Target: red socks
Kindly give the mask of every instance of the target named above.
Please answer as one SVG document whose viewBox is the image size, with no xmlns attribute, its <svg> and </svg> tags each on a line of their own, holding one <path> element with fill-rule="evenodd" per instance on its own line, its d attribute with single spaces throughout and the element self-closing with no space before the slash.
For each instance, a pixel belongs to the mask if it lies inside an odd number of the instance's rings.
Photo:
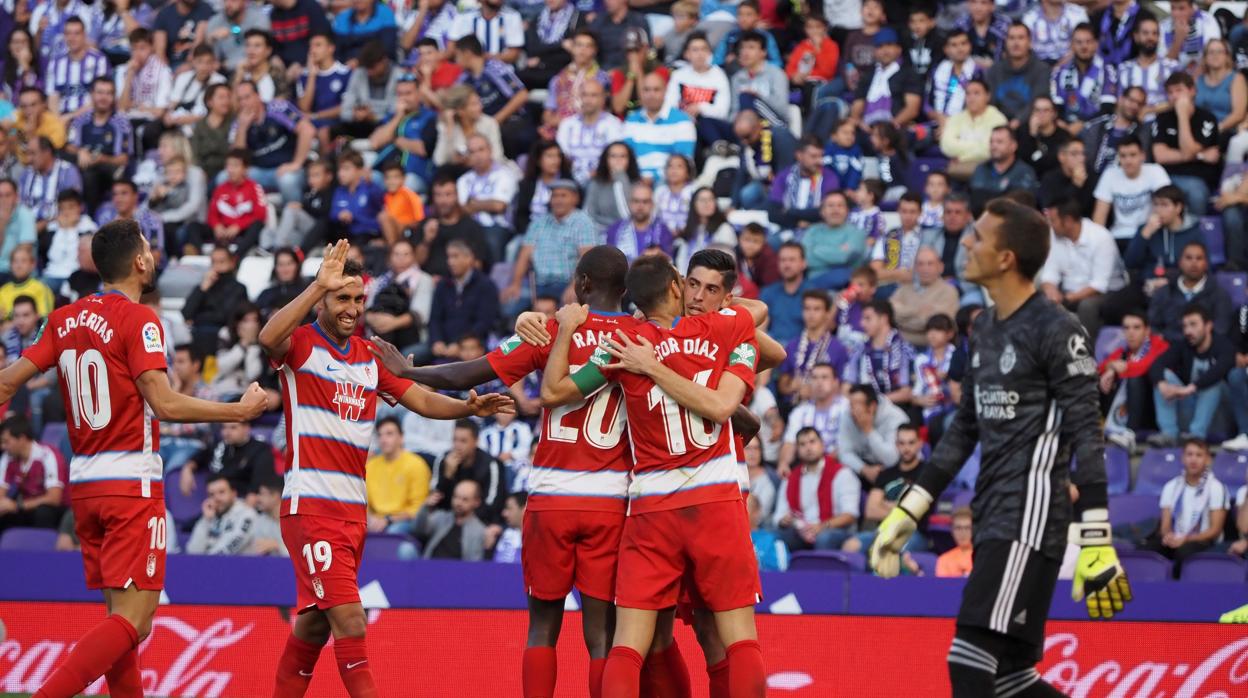
<svg viewBox="0 0 1248 698">
<path fill-rule="evenodd" d="M 36 698 L 69 698 L 79 693 L 116 664 L 126 654 L 132 652 L 139 642 L 138 633 L 128 620 L 116 614 L 107 617 L 81 638 L 66 660 L 53 674 L 36 694 Z"/>
<path fill-rule="evenodd" d="M 602 686 L 604 669 L 607 663 L 607 658 L 591 659 L 589 671 L 589 686 L 590 698 L 602 698 L 603 690 Z"/>
<path fill-rule="evenodd" d="M 350 698 L 377 698 L 378 694 L 368 664 L 365 637 L 345 637 L 335 638 L 334 649 L 341 677 Z"/>
<path fill-rule="evenodd" d="M 602 698 L 636 698 L 639 694 L 640 675 L 643 662 L 642 656 L 634 649 L 624 646 L 612 647 L 607 660 L 602 678 Z"/>
<path fill-rule="evenodd" d="M 691 698 L 692 693 L 690 676 L 678 644 L 674 641 L 667 649 L 648 655 L 643 666 L 642 696 L 646 698 Z"/>
<path fill-rule="evenodd" d="M 288 638 L 285 649 L 279 661 L 273 698 L 302 698 L 307 690 L 322 647 L 301 640 L 292 634 Z"/>
<path fill-rule="evenodd" d="M 117 661 L 105 674 L 109 695 L 113 698 L 143 698 L 143 693 L 141 673 L 138 663 L 138 656 L 137 649 L 132 649 L 123 655 Z"/>
<path fill-rule="evenodd" d="M 735 643 L 727 648 L 728 677 L 729 695 L 732 698 L 763 698 L 766 691 L 766 677 L 760 645 L 757 640 L 744 640 Z"/>
<path fill-rule="evenodd" d="M 526 647 L 523 654 L 522 667 L 522 682 L 524 698 L 549 698 L 553 695 L 556 684 L 557 674 L 557 655 L 555 647 Z M 592 663 L 591 666 L 591 691 L 593 684 Z"/>
<path fill-rule="evenodd" d="M 710 687 L 710 698 L 729 698 L 730 694 L 729 689 L 729 663 L 727 658 L 715 664 L 707 667 Z"/>
</svg>

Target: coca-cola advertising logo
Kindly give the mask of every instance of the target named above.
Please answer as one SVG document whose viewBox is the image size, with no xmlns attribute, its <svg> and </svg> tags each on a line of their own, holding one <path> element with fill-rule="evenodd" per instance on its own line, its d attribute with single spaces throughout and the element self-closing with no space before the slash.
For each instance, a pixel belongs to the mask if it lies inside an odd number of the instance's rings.
<svg viewBox="0 0 1248 698">
<path fill-rule="evenodd" d="M 1040 670 L 1045 679 L 1074 698 L 1228 698 L 1248 696 L 1248 634 L 1242 627 L 1184 623 L 1052 622 Z M 757 619 L 768 673 L 769 696 L 804 698 L 948 694 L 945 657 L 953 629 L 952 619 L 762 615 Z M 520 688 L 520 663 L 527 621 L 523 611 L 386 610 L 370 612 L 369 639 L 370 666 L 383 696 L 518 695 Z M 167 606 L 160 608 L 151 636 L 140 648 L 144 690 L 149 695 L 197 697 L 251 697 L 271 694 L 276 664 L 289 632 L 291 616 L 283 609 L 247 607 Z M 0 603 L 0 615 L 8 634 L 0 644 L 0 692 L 32 693 L 73 648 L 74 641 L 102 617 L 100 605 L 61 603 Z M 559 653 L 558 698 L 582 697 L 587 666 L 578 619 L 570 612 L 565 618 Z M 316 698 L 344 695 L 331 651 L 325 651 L 307 695 Z M 694 696 L 707 697 L 705 673 L 700 670 L 701 656 L 691 632 L 682 625 L 677 634 L 694 679 Z M 100 680 L 86 690 L 89 695 L 102 695 L 107 689 Z"/>
</svg>

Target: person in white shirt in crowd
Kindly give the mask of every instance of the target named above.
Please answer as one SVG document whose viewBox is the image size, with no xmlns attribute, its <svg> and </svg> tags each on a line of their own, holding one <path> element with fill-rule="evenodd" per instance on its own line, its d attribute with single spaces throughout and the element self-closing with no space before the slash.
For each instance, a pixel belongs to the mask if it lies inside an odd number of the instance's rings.
<svg viewBox="0 0 1248 698">
<path fill-rule="evenodd" d="M 587 186 L 593 175 L 602 154 L 608 145 L 619 140 L 623 133 L 623 125 L 619 118 L 605 110 L 606 100 L 606 88 L 598 80 L 583 80 L 580 86 L 580 109 L 577 115 L 560 121 L 556 134 L 556 142 L 571 161 L 573 176 L 581 186 Z"/>
<path fill-rule="evenodd" d="M 256 511 L 239 499 L 237 490 L 226 475 L 218 473 L 209 478 L 206 486 L 207 496 L 203 503 L 202 515 L 195 525 L 186 547 L 187 553 L 198 555 L 240 555 L 252 553 L 254 549 Z"/>
<path fill-rule="evenodd" d="M 1143 121 L 1152 121 L 1158 112 L 1168 109 L 1169 105 L 1164 83 L 1172 73 L 1182 70 L 1179 62 L 1160 51 L 1160 24 L 1151 16 L 1139 15 L 1132 35 L 1137 52 L 1136 57 L 1121 64 L 1118 75 L 1120 95 L 1131 87 L 1142 87 L 1146 94 L 1146 103 L 1141 113 Z"/>
<path fill-rule="evenodd" d="M 141 27 L 130 32 L 131 58 L 126 67 L 122 88 L 118 97 L 118 111 L 131 120 L 135 135 L 136 156 L 141 156 L 144 151 L 155 147 L 161 129 L 148 127 L 159 124 L 170 106 L 173 80 L 171 69 L 154 50 L 151 32 Z"/>
<path fill-rule="evenodd" d="M 503 245 L 510 233 L 506 212 L 518 190 L 518 178 L 514 168 L 496 161 L 489 139 L 479 134 L 467 137 L 469 170 L 457 179 L 457 187 L 460 203 L 465 213 L 475 219 L 483 228 L 491 248 L 493 259 L 500 260 L 504 257 Z"/>
<path fill-rule="evenodd" d="M 848 414 L 840 420 L 837 452 L 840 461 L 868 482 L 874 482 L 881 471 L 896 464 L 899 458 L 896 443 L 897 429 L 910 421 L 905 411 L 876 392 L 870 385 L 858 384 L 850 387 Z"/>
<path fill-rule="evenodd" d="M 504 6 L 503 0 L 482 0 L 477 10 L 465 12 L 456 16 L 448 37 L 451 42 L 457 42 L 464 37 L 473 34 L 480 40 L 486 59 L 496 59 L 508 64 L 516 63 L 525 45 L 523 17 L 515 10 Z"/>
<path fill-rule="evenodd" d="M 512 463 L 524 460 L 528 457 L 534 440 L 532 429 L 527 422 L 517 420 L 515 414 L 500 414 L 495 416 L 494 421 L 482 429 L 480 436 L 481 448 L 510 468 Z"/>
<path fill-rule="evenodd" d="M 1162 20 L 1160 24 L 1162 46 L 1166 53 L 1166 57 L 1177 61 L 1183 70 L 1189 70 L 1199 65 L 1205 46 L 1211 41 L 1221 38 L 1222 34 L 1220 24 L 1211 11 L 1207 11 L 1196 7 L 1194 0 L 1171 0 L 1169 4 L 1170 16 Z"/>
<path fill-rule="evenodd" d="M 48 222 L 45 233 L 50 242 L 45 257 L 45 264 L 42 274 L 42 280 L 53 293 L 60 293 L 62 287 L 72 274 L 79 269 L 78 251 L 80 238 L 91 235 L 98 228 L 93 220 L 84 213 L 84 204 L 81 194 L 75 190 L 69 190 L 59 193 L 57 200 L 57 217 Z"/>
<path fill-rule="evenodd" d="M 527 494 L 523 492 L 513 492 L 507 496 L 502 512 L 502 517 L 506 525 L 500 530 L 495 526 L 487 527 L 485 534 L 485 548 L 493 550 L 493 562 L 512 564 L 519 563 L 522 549 L 522 531 L 524 516 L 527 505 Z"/>
<path fill-rule="evenodd" d="M 1248 556 L 1248 484 L 1240 487 L 1236 492 L 1234 500 L 1236 515 L 1236 530 L 1239 537 L 1228 546 L 1228 551 L 1231 555 L 1241 557 Z"/>
<path fill-rule="evenodd" d="M 91 46 L 86 35 L 86 27 L 81 17 L 68 17 L 61 26 L 66 49 L 52 57 L 45 68 L 45 80 L 50 112 L 59 115 L 66 124 L 91 109 L 90 91 L 91 85 L 96 78 L 109 76 L 110 70 L 108 59 L 97 49 Z"/>
<path fill-rule="evenodd" d="M 1123 138 L 1117 145 L 1117 164 L 1111 166 L 1102 173 L 1094 191 L 1095 205 L 1092 220 L 1099 225 L 1106 226 L 1112 209 L 1113 217 L 1112 235 L 1117 240 L 1130 239 L 1147 221 L 1152 211 L 1152 193 L 1171 182 L 1169 176 L 1161 165 L 1145 162 L 1145 151 L 1140 140 L 1133 135 Z"/>
<path fill-rule="evenodd" d="M 843 422 L 849 420 L 849 400 L 843 395 L 835 366 L 827 363 L 819 363 L 812 368 L 806 378 L 810 397 L 796 406 L 789 414 L 777 461 L 777 473 L 785 478 L 791 470 L 797 451 L 797 435 L 802 429 L 813 428 L 818 432 L 828 453 L 836 453 Z"/>
<path fill-rule="evenodd" d="M 201 44 L 192 51 L 190 63 L 191 69 L 182 71 L 175 76 L 170 96 L 170 108 L 162 120 L 167 127 L 180 127 L 187 136 L 191 135 L 194 124 L 208 114 L 208 109 L 204 99 L 204 93 L 210 85 L 227 83 L 226 77 L 218 71 L 219 65 L 212 46 Z"/>
<path fill-rule="evenodd" d="M 1073 30 L 1081 24 L 1089 22 L 1089 16 L 1086 9 L 1080 3 L 1064 0 L 1040 0 L 1022 15 L 1021 21 L 1031 31 L 1033 51 L 1038 58 L 1052 65 L 1067 54 Z"/>
<path fill-rule="evenodd" d="M 1174 577 L 1178 578 L 1184 560 L 1194 554 L 1205 551 L 1221 541 L 1230 500 L 1227 488 L 1215 476 L 1210 467 L 1212 460 L 1209 444 L 1202 439 L 1193 437 L 1185 440 L 1182 454 L 1183 472 L 1165 484 L 1160 499 L 1160 527 L 1146 543 L 1147 547 L 1175 561 Z"/>
<path fill-rule="evenodd" d="M 856 533 L 860 509 L 861 485 L 854 471 L 840 462 L 835 456 L 827 454 L 817 428 L 807 427 L 799 431 L 797 437 L 797 467 L 787 476 L 780 490 L 772 522 L 791 551 L 811 550 L 839 550 L 846 540 Z"/>
<path fill-rule="evenodd" d="M 744 459 L 748 469 L 749 487 L 749 498 L 759 506 L 760 516 L 767 520 L 771 517 L 776 503 L 777 489 L 763 459 L 762 439 L 756 438 L 746 444 L 744 451 Z"/>
<path fill-rule="evenodd" d="M 730 83 L 722 68 L 712 63 L 712 48 L 704 34 L 696 33 L 688 38 L 685 45 L 685 57 L 687 64 L 672 73 L 667 85 L 663 106 L 664 110 L 679 109 L 694 120 L 699 143 L 705 146 L 721 140 L 731 140 L 732 128 L 728 118 L 732 108 L 732 95 Z"/>
<path fill-rule="evenodd" d="M 1114 238 L 1106 228 L 1084 217 L 1082 207 L 1077 198 L 1070 197 L 1045 210 L 1052 229 L 1050 254 L 1040 273 L 1038 280 L 1045 295 L 1053 302 L 1063 305 L 1077 315 L 1091 337 L 1096 337 L 1102 325 L 1101 309 L 1107 294 L 1124 288 L 1128 282 L 1126 270 Z"/>
<path fill-rule="evenodd" d="M 255 498 L 256 518 L 252 529 L 253 541 L 250 553 L 262 556 L 268 555 L 290 557 L 282 537 L 280 527 L 280 515 L 283 486 L 282 480 L 276 479 L 272 481 L 259 483 Z"/>
</svg>

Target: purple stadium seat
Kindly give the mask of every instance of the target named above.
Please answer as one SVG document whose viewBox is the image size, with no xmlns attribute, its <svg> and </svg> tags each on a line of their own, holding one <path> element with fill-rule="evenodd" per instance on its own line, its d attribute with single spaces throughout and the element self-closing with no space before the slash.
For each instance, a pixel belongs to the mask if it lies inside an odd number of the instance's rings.
<svg viewBox="0 0 1248 698">
<path fill-rule="evenodd" d="M 845 553 L 834 551 L 797 551 L 790 556 L 788 571 L 824 571 L 859 572 L 865 570 L 865 558 L 860 554 Z"/>
<path fill-rule="evenodd" d="M 1160 495 L 1164 484 L 1182 472 L 1181 455 L 1181 450 L 1176 448 L 1164 449 L 1154 449 L 1150 448 L 1145 451 L 1141 459 L 1133 492 L 1139 494 Z"/>
<path fill-rule="evenodd" d="M 1209 264 L 1216 269 L 1226 263 L 1224 231 L 1221 216 L 1205 216 L 1200 219 L 1200 226 L 1209 254 Z"/>
<path fill-rule="evenodd" d="M 202 503 L 205 497 L 207 476 L 203 469 L 197 469 L 195 477 L 196 483 L 196 488 L 189 497 L 183 496 L 180 487 L 181 468 L 177 468 L 167 473 L 164 479 L 164 489 L 167 508 L 170 514 L 179 526 L 187 526 L 195 521 L 202 514 Z"/>
<path fill-rule="evenodd" d="M 1129 580 L 1133 582 L 1157 582 L 1170 580 L 1174 563 L 1156 552 L 1131 550 L 1125 551 L 1120 550 L 1118 554 Z"/>
<path fill-rule="evenodd" d="M 1217 278 L 1219 285 L 1227 292 L 1231 299 L 1232 307 L 1239 307 L 1248 303 L 1248 273 L 1242 272 L 1236 272 L 1218 271 Z"/>
<path fill-rule="evenodd" d="M 1129 454 L 1121 448 L 1116 446 L 1107 446 L 1105 450 L 1105 457 L 1108 482 L 1108 494 L 1113 495 L 1125 494 L 1128 490 L 1130 482 L 1130 471 Z"/>
<path fill-rule="evenodd" d="M 1236 491 L 1248 481 L 1248 452 L 1235 452 L 1223 450 L 1215 456 L 1213 466 L 1213 473 L 1228 489 L 1233 497 Z"/>
<path fill-rule="evenodd" d="M 936 570 L 937 554 L 930 552 L 915 552 L 910 554 L 923 572 L 924 576 L 933 577 L 936 575 Z"/>
<path fill-rule="evenodd" d="M 1095 360 L 1099 363 L 1105 359 L 1108 355 L 1125 344 L 1125 336 L 1121 326 L 1106 326 L 1101 328 L 1096 339 L 1095 348 Z"/>
<path fill-rule="evenodd" d="M 363 556 L 365 559 L 380 560 L 410 560 L 419 556 L 419 546 L 407 535 L 379 533 L 370 533 L 366 539 Z"/>
<path fill-rule="evenodd" d="M 1248 562 L 1241 558 L 1233 557 L 1225 553 L 1200 553 L 1187 558 L 1182 565 L 1181 576 L 1182 581 L 1243 584 L 1248 577 Z"/>
<path fill-rule="evenodd" d="M 15 527 L 5 531 L 0 539 L 0 550 L 50 551 L 55 549 L 57 531 L 53 529 L 24 527 Z"/>
<path fill-rule="evenodd" d="M 1110 524 L 1114 526 L 1133 524 L 1152 519 L 1156 519 L 1159 515 L 1159 497 L 1155 495 L 1136 494 L 1111 495 L 1109 505 Z"/>
<path fill-rule="evenodd" d="M 919 157 L 912 161 L 907 173 L 906 182 L 908 188 L 921 192 L 924 187 L 927 175 L 933 171 L 943 171 L 947 170 L 949 162 L 946 158 L 938 157 Z"/>
</svg>

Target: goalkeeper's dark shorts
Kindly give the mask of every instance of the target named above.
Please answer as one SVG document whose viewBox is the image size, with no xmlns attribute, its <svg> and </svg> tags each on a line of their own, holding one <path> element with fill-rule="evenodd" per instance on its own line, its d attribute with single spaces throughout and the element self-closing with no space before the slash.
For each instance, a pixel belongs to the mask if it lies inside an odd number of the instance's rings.
<svg viewBox="0 0 1248 698">
<path fill-rule="evenodd" d="M 1001 540 L 988 540 L 975 545 L 973 552 L 973 566 L 965 587 L 957 625 L 985 629 L 1006 635 L 1035 646 L 1038 660 L 1043 647 L 1044 631 L 1060 568 L 1060 560 L 1054 560 L 1020 542 Z"/>
</svg>

